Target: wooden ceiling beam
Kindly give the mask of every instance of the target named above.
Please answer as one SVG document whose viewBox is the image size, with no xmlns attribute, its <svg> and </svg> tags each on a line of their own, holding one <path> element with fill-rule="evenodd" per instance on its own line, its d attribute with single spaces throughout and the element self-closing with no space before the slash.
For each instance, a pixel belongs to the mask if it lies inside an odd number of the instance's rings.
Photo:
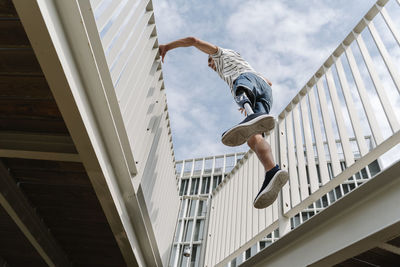
<svg viewBox="0 0 400 267">
<path fill-rule="evenodd" d="M 66 135 L 53 135 L 36 133 L 16 132 L 10 132 L 0 131 L 0 157 L 33 159 L 58 161 L 77 162 L 81 161 L 71 137 Z"/>
<path fill-rule="evenodd" d="M 43 259 L 49 266 L 71 266 L 71 265 L 66 254 L 56 241 L 45 224 L 34 210 L 25 196 L 18 187 L 13 178 L 1 160 L 0 161 L 0 204 L 6 211 Z"/>
</svg>

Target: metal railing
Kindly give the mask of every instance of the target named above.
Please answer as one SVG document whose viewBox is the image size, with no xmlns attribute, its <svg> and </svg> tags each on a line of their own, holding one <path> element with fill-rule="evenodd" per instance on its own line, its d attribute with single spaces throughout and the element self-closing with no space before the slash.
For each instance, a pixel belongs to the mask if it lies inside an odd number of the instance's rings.
<svg viewBox="0 0 400 267">
<path fill-rule="evenodd" d="M 262 183 L 264 170 L 253 152 L 249 151 L 213 194 L 205 262 L 207 266 L 224 266 L 278 227 L 281 237 L 291 230 L 290 219 L 304 210 L 384 154 L 400 142 L 400 136 L 398 116 L 400 109 L 396 103 L 399 99 L 400 85 L 399 68 L 387 48 L 398 51 L 400 43 L 399 34 L 392 20 L 384 7 L 389 0 L 379 0 L 373 6 L 288 105 L 279 115 L 276 130 L 267 137 L 277 161 L 282 168 L 289 171 L 290 179 L 273 205 L 263 210 L 253 209 L 251 204 Z M 366 142 L 365 135 L 371 135 L 375 145 L 371 150 Z M 356 140 L 356 153 L 352 150 L 351 138 Z M 384 23 L 379 21 L 378 13 L 382 16 Z"/>
</svg>

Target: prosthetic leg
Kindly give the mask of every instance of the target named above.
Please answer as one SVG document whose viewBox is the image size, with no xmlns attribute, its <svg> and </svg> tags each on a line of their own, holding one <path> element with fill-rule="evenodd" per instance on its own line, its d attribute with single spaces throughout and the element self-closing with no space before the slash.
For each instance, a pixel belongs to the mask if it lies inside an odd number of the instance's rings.
<svg viewBox="0 0 400 267">
<path fill-rule="evenodd" d="M 235 100 L 239 107 L 244 108 L 247 114 L 247 116 L 242 122 L 223 133 L 222 138 L 222 143 L 228 146 L 237 146 L 241 145 L 247 141 L 250 137 L 256 134 L 260 134 L 271 131 L 275 126 L 275 121 L 273 117 L 265 113 L 254 113 L 252 106 L 254 106 L 255 99 L 248 93 L 247 93 L 245 89 L 241 89 L 236 92 Z M 254 101 L 249 100 L 248 94 L 251 96 Z"/>
</svg>

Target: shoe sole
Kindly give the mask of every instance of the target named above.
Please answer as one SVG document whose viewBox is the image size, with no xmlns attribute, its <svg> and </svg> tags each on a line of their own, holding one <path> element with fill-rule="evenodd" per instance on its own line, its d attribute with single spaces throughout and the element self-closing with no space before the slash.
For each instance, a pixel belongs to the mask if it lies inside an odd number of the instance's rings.
<svg viewBox="0 0 400 267">
<path fill-rule="evenodd" d="M 268 185 L 260 194 L 257 199 L 254 200 L 253 206 L 258 209 L 262 209 L 267 207 L 271 205 L 277 198 L 279 193 L 282 188 L 286 183 L 288 180 L 289 176 L 287 171 L 285 170 L 279 170 L 275 175 L 271 181 Z"/>
<path fill-rule="evenodd" d="M 263 115 L 258 117 L 251 121 L 241 124 L 230 129 L 222 136 L 222 143 L 227 146 L 238 146 L 244 144 L 252 135 L 257 134 L 267 133 L 272 130 L 275 126 L 275 120 L 273 116 L 269 115 Z"/>
</svg>

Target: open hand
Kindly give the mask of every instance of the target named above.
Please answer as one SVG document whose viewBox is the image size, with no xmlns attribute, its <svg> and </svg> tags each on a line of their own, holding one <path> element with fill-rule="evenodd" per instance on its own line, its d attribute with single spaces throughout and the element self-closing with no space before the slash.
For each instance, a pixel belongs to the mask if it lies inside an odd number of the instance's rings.
<svg viewBox="0 0 400 267">
<path fill-rule="evenodd" d="M 163 64 L 164 62 L 164 58 L 168 50 L 166 45 L 159 45 L 159 49 L 160 55 L 162 59 Z"/>
</svg>

